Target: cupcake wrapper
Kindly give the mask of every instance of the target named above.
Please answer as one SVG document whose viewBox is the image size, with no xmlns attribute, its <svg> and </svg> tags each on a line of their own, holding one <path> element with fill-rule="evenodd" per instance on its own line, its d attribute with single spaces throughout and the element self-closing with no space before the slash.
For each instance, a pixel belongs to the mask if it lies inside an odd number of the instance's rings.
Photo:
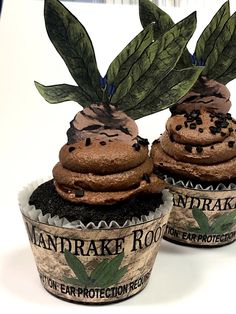
<svg viewBox="0 0 236 314">
<path fill-rule="evenodd" d="M 172 200 L 173 198 L 171 193 L 166 189 L 162 191 L 162 197 L 163 203 L 154 211 L 150 211 L 149 215 L 145 215 L 141 216 L 141 219 L 134 217 L 130 220 L 126 220 L 121 227 L 116 221 L 112 221 L 108 223 L 102 220 L 97 225 L 92 222 L 87 223 L 89 224 L 84 225 L 82 221 L 77 220 L 70 222 L 64 217 L 60 218 L 56 215 L 52 217 L 50 213 L 43 215 L 41 209 L 36 209 L 34 205 L 29 205 L 29 199 L 34 190 L 41 184 L 46 181 L 52 179 L 50 178 L 45 179 L 37 180 L 30 184 L 21 191 L 18 196 L 18 200 L 19 204 L 22 214 L 31 219 L 39 222 L 55 226 L 67 228 L 88 229 L 103 229 L 122 228 L 150 221 L 161 217 L 169 212 L 173 204 Z"/>
<path fill-rule="evenodd" d="M 211 185 L 204 187 L 200 184 L 195 184 L 190 181 L 185 182 L 181 180 L 177 180 L 164 174 L 164 180 L 173 195 L 173 208 L 171 212 L 164 237 L 166 239 L 177 243 L 201 247 L 214 247 L 221 246 L 232 243 L 236 240 L 236 186 L 232 183 L 227 184 L 219 183 L 215 188 Z"/>
<path fill-rule="evenodd" d="M 172 196 L 167 190 L 163 191 L 164 204 L 156 212 L 144 217 L 140 220 L 133 219 L 120 226 L 115 222 L 108 224 L 102 221 L 96 226 L 92 222 L 85 226 L 76 221 L 71 223 L 58 217 L 42 216 L 42 212 L 26 204 L 32 191 L 41 183 L 37 181 L 26 188 L 19 194 L 19 201 L 31 247 L 36 263 L 42 285 L 49 292 L 55 296 L 68 301 L 89 304 L 104 304 L 124 300 L 136 294 L 146 287 L 152 270 L 167 223 L 172 205 Z"/>
</svg>

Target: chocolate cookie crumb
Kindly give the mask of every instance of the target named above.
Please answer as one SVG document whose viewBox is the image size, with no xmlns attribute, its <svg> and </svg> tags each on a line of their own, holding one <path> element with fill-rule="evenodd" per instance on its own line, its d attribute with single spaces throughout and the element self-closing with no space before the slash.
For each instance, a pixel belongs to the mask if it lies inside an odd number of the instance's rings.
<svg viewBox="0 0 236 314">
<path fill-rule="evenodd" d="M 235 142 L 236 141 L 229 141 L 228 144 L 229 147 L 232 148 L 234 146 Z"/>
<path fill-rule="evenodd" d="M 91 139 L 90 138 L 86 138 L 85 145 L 85 146 L 89 146 L 91 143 Z"/>
<path fill-rule="evenodd" d="M 191 153 L 192 151 L 192 145 L 188 144 L 184 146 L 185 150 Z"/>
<path fill-rule="evenodd" d="M 176 127 L 176 131 L 180 131 L 178 130 L 182 129 L 182 125 L 177 125 Z"/>
<path fill-rule="evenodd" d="M 203 131 L 203 128 L 199 128 L 198 131 L 201 133 L 203 133 L 204 129 Z"/>
<path fill-rule="evenodd" d="M 197 146 L 196 149 L 197 152 L 200 153 L 204 150 L 203 149 L 201 146 Z"/>
<path fill-rule="evenodd" d="M 142 177 L 142 179 L 146 181 L 148 183 L 152 182 L 150 180 L 150 179 L 149 175 L 146 173 L 144 173 Z"/>
<path fill-rule="evenodd" d="M 190 129 L 196 129 L 196 123 L 191 123 L 190 125 Z"/>
<path fill-rule="evenodd" d="M 69 152 L 71 152 L 75 150 L 75 147 L 69 147 Z"/>
<path fill-rule="evenodd" d="M 75 191 L 75 196 L 78 197 L 83 197 L 84 195 L 84 190 L 80 189 L 79 189 Z"/>
<path fill-rule="evenodd" d="M 139 149 L 141 148 L 139 143 L 135 143 L 131 146 L 137 151 L 141 150 Z"/>
</svg>

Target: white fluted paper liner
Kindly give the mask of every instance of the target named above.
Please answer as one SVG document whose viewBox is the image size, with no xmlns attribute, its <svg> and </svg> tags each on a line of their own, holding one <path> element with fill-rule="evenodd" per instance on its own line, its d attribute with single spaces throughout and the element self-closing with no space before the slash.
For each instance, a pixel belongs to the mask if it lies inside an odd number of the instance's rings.
<svg viewBox="0 0 236 314">
<path fill-rule="evenodd" d="M 29 199 L 34 190 L 40 185 L 45 182 L 52 178 L 47 178 L 46 180 L 44 179 L 37 180 L 31 183 L 27 186 L 19 193 L 18 198 L 19 204 L 22 214 L 31 219 L 36 221 L 54 226 L 62 227 L 66 228 L 87 229 L 105 229 L 122 228 L 139 224 L 153 220 L 161 217 L 168 213 L 172 209 L 173 203 L 173 198 L 171 194 L 167 188 L 162 191 L 162 197 L 163 203 L 155 211 L 151 211 L 148 215 L 142 215 L 140 220 L 135 217 L 130 220 L 126 220 L 124 224 L 121 226 L 115 221 L 111 221 L 110 223 L 106 223 L 106 221 L 100 221 L 97 225 L 91 222 L 85 225 L 79 220 L 77 220 L 70 222 L 65 218 L 61 218 L 57 215 L 52 217 L 50 213 L 43 215 L 41 209 L 36 209 L 34 205 L 29 205 Z"/>
<path fill-rule="evenodd" d="M 189 180 L 185 182 L 182 180 L 177 180 L 165 174 L 163 174 L 163 179 L 166 183 L 177 186 L 186 188 L 199 190 L 212 191 L 223 191 L 236 190 L 236 184 L 232 183 L 226 184 L 220 183 L 214 188 L 213 184 L 206 187 L 203 187 L 200 183 L 196 184 L 195 184 L 190 180 Z M 204 182 L 205 184 L 207 183 L 205 182 Z"/>
</svg>

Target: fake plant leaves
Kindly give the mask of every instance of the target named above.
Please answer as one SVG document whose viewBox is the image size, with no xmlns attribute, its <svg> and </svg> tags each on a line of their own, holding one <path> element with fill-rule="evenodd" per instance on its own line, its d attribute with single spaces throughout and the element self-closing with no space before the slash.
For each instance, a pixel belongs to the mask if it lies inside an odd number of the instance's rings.
<svg viewBox="0 0 236 314">
<path fill-rule="evenodd" d="M 208 233 L 210 229 L 210 227 L 207 216 L 206 216 L 202 210 L 196 207 L 195 206 L 192 210 L 193 217 L 194 217 L 197 222 L 202 233 Z"/>
<path fill-rule="evenodd" d="M 172 70 L 163 81 L 159 83 L 157 87 L 141 102 L 135 106 L 127 110 L 126 113 L 134 119 L 138 119 L 146 115 L 147 109 L 148 107 L 148 115 L 165 109 L 176 103 L 180 99 L 185 96 L 188 91 L 192 88 L 199 76 L 203 68 L 199 67 L 192 67 L 181 70 Z"/>
<path fill-rule="evenodd" d="M 99 287 L 103 288 L 108 287 L 112 285 L 117 284 L 127 271 L 127 266 L 120 268 L 121 263 L 124 257 L 124 253 L 123 252 L 117 255 L 111 259 L 106 259 L 98 263 L 93 270 L 90 275 L 88 275 L 84 266 L 78 258 L 74 256 L 71 252 L 65 250 L 64 254 L 66 261 L 68 265 L 72 270 L 76 276 L 75 278 L 64 277 L 64 281 L 69 284 L 78 285 L 82 287 Z"/>
<path fill-rule="evenodd" d="M 149 0 L 139 0 L 139 11 L 140 21 L 144 29 L 149 24 L 154 22 L 154 35 L 155 39 L 157 39 L 163 34 L 172 28 L 175 24 L 171 18 L 167 13 L 162 10 L 156 5 Z M 191 56 L 187 49 L 188 48 L 185 48 L 181 57 L 177 65 L 178 68 L 189 67 L 192 65 L 191 60 Z"/>
<path fill-rule="evenodd" d="M 123 276 L 127 271 L 127 266 L 120 268 L 119 268 L 122 261 L 124 257 L 124 253 L 122 252 L 114 257 L 114 258 L 107 262 L 102 271 L 99 275 L 98 271 L 96 277 L 94 284 L 95 285 L 100 287 L 105 288 L 118 283 Z"/>
<path fill-rule="evenodd" d="M 204 30 L 198 40 L 196 45 L 195 54 L 196 58 L 200 61 L 201 60 L 205 61 L 208 57 L 212 50 L 215 42 L 226 22 L 229 18 L 230 16 L 229 1 L 227 1 L 218 11 Z"/>
<path fill-rule="evenodd" d="M 82 92 L 78 86 L 74 86 L 66 84 L 55 85 L 49 86 L 45 86 L 35 81 L 35 85 L 39 92 L 45 99 L 47 101 L 52 104 L 67 101 L 75 101 L 86 106 L 86 105 L 90 105 L 91 103 L 90 99 Z"/>
<path fill-rule="evenodd" d="M 118 86 L 122 80 L 129 76 L 129 71 L 133 64 L 138 61 L 145 49 L 152 43 L 154 39 L 153 32 L 153 24 L 150 24 L 142 31 L 126 46 L 112 62 L 109 67 L 106 76 L 109 84 L 114 84 L 114 86 Z"/>
<path fill-rule="evenodd" d="M 170 71 L 174 68 L 180 57 L 189 39 L 192 35 L 196 26 L 196 15 L 193 13 L 170 29 L 170 30 L 161 36 L 144 50 L 138 61 L 136 61 L 130 69 L 128 77 L 125 78 L 116 89 L 115 93 L 111 99 L 111 103 L 115 103 L 118 104 L 120 109 L 127 112 L 142 101 L 155 90 L 160 82 L 163 81 Z M 147 105 L 143 110 L 143 116 L 147 115 L 151 113 Z"/>
<path fill-rule="evenodd" d="M 100 76 L 97 66 L 96 60 L 92 43 L 86 30 L 83 25 L 79 22 L 75 16 L 71 14 L 69 10 L 57 0 L 46 0 L 44 13 L 45 17 L 45 22 L 48 35 L 54 46 L 65 62 L 71 74 L 84 96 L 92 102 L 101 101 L 102 93 L 99 82 Z M 85 104 L 81 103 L 82 107 Z"/>
<path fill-rule="evenodd" d="M 205 64 L 205 68 L 202 75 L 206 75 L 210 78 L 216 79 L 220 82 L 226 83 L 235 77 L 235 62 L 236 58 L 235 54 L 236 44 L 236 13 L 234 13 L 227 21 L 218 36 L 212 48 L 212 50 L 207 59 Z M 226 79 L 227 75 L 229 77 Z M 229 75 L 227 74 L 232 73 Z"/>
<path fill-rule="evenodd" d="M 210 229 L 212 233 L 223 233 L 231 230 L 231 229 L 235 224 L 236 226 L 236 210 L 233 211 L 229 213 L 226 213 L 214 218 Z"/>
<path fill-rule="evenodd" d="M 76 278 L 65 278 L 67 282 L 73 283 L 72 282 L 72 281 L 77 282 L 81 286 L 89 286 L 91 281 L 89 277 L 86 272 L 84 265 L 81 263 L 79 259 L 75 257 L 72 253 L 66 250 L 65 249 L 64 255 L 67 263 L 72 270 L 76 276 Z"/>
<path fill-rule="evenodd" d="M 207 59 L 205 72 L 206 70 L 207 75 L 211 78 L 213 78 L 224 84 L 228 83 L 230 81 L 236 77 L 236 57 L 235 53 L 236 49 L 236 12 L 227 21 L 218 38 L 215 43 L 214 49 Z"/>
</svg>

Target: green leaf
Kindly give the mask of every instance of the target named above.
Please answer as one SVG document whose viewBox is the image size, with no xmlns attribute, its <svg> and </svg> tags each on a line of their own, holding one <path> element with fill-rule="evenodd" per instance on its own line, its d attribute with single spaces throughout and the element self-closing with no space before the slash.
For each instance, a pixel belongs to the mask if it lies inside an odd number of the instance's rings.
<svg viewBox="0 0 236 314">
<path fill-rule="evenodd" d="M 66 250 L 65 250 L 64 254 L 66 261 L 68 265 L 72 270 L 81 284 L 84 286 L 89 286 L 90 284 L 90 280 L 89 276 L 88 276 L 84 266 L 80 261 L 79 259 L 75 257 L 72 253 Z"/>
<path fill-rule="evenodd" d="M 197 41 L 196 48 L 195 52 L 197 60 L 201 60 L 201 58 L 204 62 L 208 57 L 212 50 L 215 42 L 226 22 L 230 17 L 229 1 L 223 4 L 223 5 L 214 16 L 211 21 L 204 30 Z"/>
<path fill-rule="evenodd" d="M 105 270 L 108 263 L 108 260 L 107 259 L 97 264 L 97 265 L 91 273 L 90 276 L 91 279 L 94 283 L 95 286 L 97 281 L 99 282 L 99 278 L 103 275 L 104 270 Z"/>
<path fill-rule="evenodd" d="M 114 258 L 110 260 L 104 268 L 103 271 L 100 276 L 98 276 L 96 281 L 97 285 L 96 286 L 102 287 L 104 288 L 109 286 L 113 284 L 118 282 L 113 282 L 115 274 L 119 271 L 119 268 L 122 261 L 124 257 L 124 253 L 122 252 L 114 257 Z M 125 271 L 122 271 L 122 276 L 124 275 Z"/>
<path fill-rule="evenodd" d="M 192 213 L 194 218 L 197 222 L 200 228 L 202 233 L 209 233 L 210 228 L 207 216 L 204 213 L 201 209 L 195 207 L 192 209 Z"/>
<path fill-rule="evenodd" d="M 121 279 L 125 274 L 127 271 L 128 267 L 126 266 L 118 270 L 114 273 L 112 277 L 108 278 L 107 281 L 104 282 L 102 286 L 104 288 L 114 285 L 116 285 Z"/>
<path fill-rule="evenodd" d="M 170 29 L 175 24 L 169 15 L 152 2 L 149 0 L 139 0 L 139 14 L 141 23 L 143 27 L 143 28 L 147 27 L 150 23 L 155 22 L 155 38 L 157 38 L 164 33 Z"/>
<path fill-rule="evenodd" d="M 126 114 L 134 119 L 138 119 L 145 116 L 168 108 L 176 103 L 180 99 L 185 96 L 188 91 L 193 87 L 201 72 L 203 68 L 201 67 L 192 67 L 187 69 L 179 70 L 172 70 L 153 90 L 144 100 L 139 103 L 136 102 L 136 94 L 131 94 L 129 98 L 126 98 L 125 105 L 130 104 L 129 109 L 125 110 Z M 142 92 L 142 88 L 140 86 L 140 92 Z M 119 107 L 123 106 L 121 103 Z"/>
<path fill-rule="evenodd" d="M 212 46 L 212 50 L 207 59 L 205 64 L 205 68 L 202 74 L 212 78 L 219 78 L 225 75 L 230 68 L 231 64 L 235 59 L 235 53 L 234 53 L 236 45 L 235 43 L 236 37 L 236 13 L 234 13 L 227 21 L 218 36 L 215 42 Z"/>
<path fill-rule="evenodd" d="M 212 233 L 219 233 L 219 234 L 226 231 L 229 231 L 236 222 L 235 220 L 236 218 L 236 210 L 232 211 L 233 212 L 223 214 L 215 218 L 214 218 L 211 228 Z"/>
<path fill-rule="evenodd" d="M 71 14 L 69 10 L 65 7 L 57 0 L 46 0 L 44 13 L 47 32 L 50 39 L 58 52 L 65 62 L 71 74 L 83 93 L 89 99 L 91 103 L 94 102 L 101 101 L 102 97 L 102 93 L 99 82 L 100 76 L 97 66 L 96 60 L 92 43 L 86 30 L 82 24 L 78 21 L 76 17 Z"/>
<path fill-rule="evenodd" d="M 53 104 L 62 102 L 67 101 L 74 101 L 78 102 L 82 107 L 87 106 L 91 104 L 91 101 L 83 93 L 78 86 L 73 86 L 66 84 L 55 85 L 49 86 L 45 86 L 35 81 L 35 85 L 37 89 L 41 95 L 48 102 Z"/>
<path fill-rule="evenodd" d="M 153 24 L 150 24 L 133 39 L 119 54 L 112 62 L 109 67 L 107 73 L 107 79 L 109 84 L 113 84 L 117 87 L 123 79 L 129 75 L 129 70 L 133 65 L 140 57 L 145 49 L 151 44 L 154 39 L 153 34 Z"/>
<path fill-rule="evenodd" d="M 68 284 L 81 286 L 81 287 L 85 286 L 79 279 L 75 278 L 63 277 L 63 281 Z"/>
<path fill-rule="evenodd" d="M 201 69 L 192 67 L 194 68 L 185 69 L 180 71 L 176 70 L 172 70 L 163 80 L 163 81 L 158 84 L 149 95 L 146 96 L 144 100 L 140 102 L 136 102 L 139 96 L 139 93 L 142 93 L 142 86 L 140 86 L 140 90 L 134 91 L 137 93 L 138 97 L 134 94 L 129 93 L 129 98 L 127 97 L 123 103 L 133 105 L 127 110 L 124 111 L 134 119 L 138 119 L 144 116 L 160 111 L 169 107 L 173 105 L 187 93 L 195 83 L 199 76 Z"/>
<path fill-rule="evenodd" d="M 141 23 L 144 29 L 147 25 L 148 25 L 153 22 L 155 22 L 154 27 L 154 35 L 155 39 L 157 39 L 163 34 L 172 28 L 175 24 L 169 15 L 158 7 L 158 6 L 148 0 L 140 0 L 139 3 L 139 14 Z M 188 67 L 192 65 L 191 58 L 191 56 L 186 47 L 177 65 L 177 67 L 181 69 L 181 68 Z"/>
<path fill-rule="evenodd" d="M 193 34 L 196 24 L 196 15 L 194 13 L 189 16 L 177 24 L 167 32 L 145 49 L 139 60 L 134 63 L 129 72 L 129 76 L 124 79 L 117 88 L 115 93 L 111 99 L 111 103 L 115 103 L 119 105 L 122 110 L 127 111 L 131 106 L 135 106 L 139 103 L 157 87 L 159 82 L 162 81 L 175 66 L 179 59 L 189 39 Z M 131 102 L 127 103 L 127 98 L 130 98 L 129 94 L 136 95 L 136 98 Z M 144 115 L 150 114 L 148 113 Z"/>
</svg>

